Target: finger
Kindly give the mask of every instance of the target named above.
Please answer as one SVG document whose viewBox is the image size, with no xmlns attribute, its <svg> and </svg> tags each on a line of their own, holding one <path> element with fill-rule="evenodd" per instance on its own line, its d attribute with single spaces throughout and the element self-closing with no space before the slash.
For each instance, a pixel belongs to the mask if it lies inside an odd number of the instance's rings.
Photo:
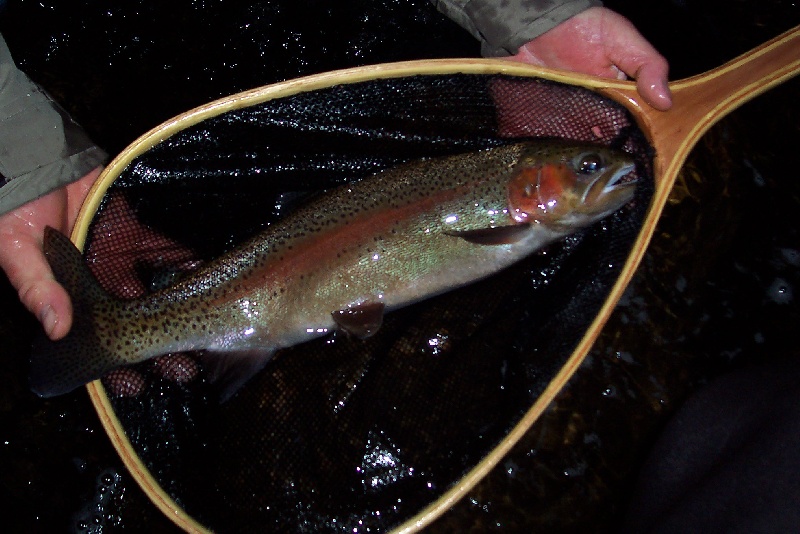
<svg viewBox="0 0 800 534">
<path fill-rule="evenodd" d="M 18 289 L 21 302 L 30 312 L 34 314 L 42 325 L 48 337 L 53 340 L 57 340 L 63 338 L 71 328 L 72 318 L 72 308 L 70 298 L 62 286 L 52 279 L 40 279 L 24 280 Z"/>
<path fill-rule="evenodd" d="M 636 80 L 637 90 L 646 103 L 659 110 L 664 111 L 670 108 L 672 104 L 672 98 L 667 79 L 667 64 L 665 60 L 654 59 L 649 62 L 637 62 L 633 63 L 624 61 L 617 63 L 619 70 L 631 78 Z"/>
<path fill-rule="evenodd" d="M 671 93 L 668 86 L 668 61 L 643 39 L 633 46 L 629 45 L 618 47 L 611 55 L 611 59 L 620 71 L 637 82 L 637 90 L 646 102 L 653 107 L 662 111 L 669 109 L 672 103 Z"/>
<path fill-rule="evenodd" d="M 48 336 L 53 340 L 63 338 L 71 327 L 73 309 L 67 292 L 54 278 L 42 250 L 42 235 L 45 226 L 51 226 L 61 231 L 66 231 L 72 226 L 82 201 L 102 169 L 98 167 L 81 179 L 65 188 L 56 190 L 13 211 L 0 216 L 0 266 L 18 293 L 22 303 L 42 324 Z"/>
<path fill-rule="evenodd" d="M 664 112 L 672 106 L 672 96 L 667 81 L 666 62 L 664 65 L 648 63 L 642 66 L 636 76 L 637 89 L 647 103 L 656 109 Z"/>
<path fill-rule="evenodd" d="M 0 266 L 17 292 L 22 303 L 42 324 L 48 336 L 52 339 L 59 339 L 67 333 L 71 325 L 72 317 L 72 307 L 67 293 L 55 280 L 42 251 L 40 242 L 30 234 L 6 226 L 0 234 Z"/>
<path fill-rule="evenodd" d="M 48 336 L 54 340 L 64 337 L 70 329 L 72 320 L 72 308 L 69 296 L 62 286 L 55 280 L 43 255 L 36 245 L 21 246 L 16 254 L 9 258 L 6 254 L 0 262 L 12 285 L 17 289 L 20 300 L 27 309 L 39 320 Z"/>
</svg>

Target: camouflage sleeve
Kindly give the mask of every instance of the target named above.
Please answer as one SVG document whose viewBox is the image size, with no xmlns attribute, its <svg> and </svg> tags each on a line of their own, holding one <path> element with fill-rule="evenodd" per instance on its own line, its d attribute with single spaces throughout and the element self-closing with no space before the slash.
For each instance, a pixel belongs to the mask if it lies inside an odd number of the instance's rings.
<svg viewBox="0 0 800 534">
<path fill-rule="evenodd" d="M 16 67 L 4 39 L 0 35 L 0 214 L 10 211 L 55 189 L 77 180 L 106 161 L 107 155 L 92 142 L 76 122 L 40 88 Z"/>
<path fill-rule="evenodd" d="M 520 46 L 545 32 L 571 17 L 593 6 L 601 6 L 602 2 L 595 0 L 431 0 L 438 10 L 473 34 L 482 44 L 482 55 L 489 57 L 515 55 Z"/>
</svg>

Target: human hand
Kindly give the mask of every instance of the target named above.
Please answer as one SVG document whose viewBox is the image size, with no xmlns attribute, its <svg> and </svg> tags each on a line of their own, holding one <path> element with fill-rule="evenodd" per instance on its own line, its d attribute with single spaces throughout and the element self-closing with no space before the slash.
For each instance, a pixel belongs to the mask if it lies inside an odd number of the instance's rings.
<svg viewBox="0 0 800 534">
<path fill-rule="evenodd" d="M 95 228 L 102 228 L 101 232 L 92 234 L 92 246 L 88 249 L 86 258 L 99 283 L 115 297 L 124 300 L 134 299 L 147 293 L 166 287 L 170 282 L 170 274 L 174 276 L 197 269 L 202 263 L 195 251 L 142 222 L 123 194 L 118 190 L 105 193 L 103 210 L 95 213 L 92 222 Z M 101 379 L 110 397 L 136 397 L 158 380 L 185 385 L 200 376 L 200 367 L 194 355 L 187 353 L 168 353 L 135 367 L 121 367 L 108 372 Z"/>
<path fill-rule="evenodd" d="M 565 69 L 598 76 L 621 79 L 632 78 L 636 80 L 638 92 L 649 105 L 659 110 L 668 110 L 672 105 L 671 94 L 667 85 L 668 63 L 626 18 L 606 8 L 596 7 L 582 12 L 520 47 L 518 53 L 510 59 L 537 65 Z"/>
<path fill-rule="evenodd" d="M 72 308 L 68 294 L 61 285 L 56 282 L 42 250 L 43 228 L 50 226 L 68 234 L 75 222 L 81 205 L 102 169 L 98 167 L 79 180 L 5 214 L 0 217 L 0 267 L 6 274 L 13 287 L 18 291 L 19 297 L 24 306 L 39 319 L 49 337 L 54 340 L 64 337 L 70 329 L 72 322 Z"/>
</svg>

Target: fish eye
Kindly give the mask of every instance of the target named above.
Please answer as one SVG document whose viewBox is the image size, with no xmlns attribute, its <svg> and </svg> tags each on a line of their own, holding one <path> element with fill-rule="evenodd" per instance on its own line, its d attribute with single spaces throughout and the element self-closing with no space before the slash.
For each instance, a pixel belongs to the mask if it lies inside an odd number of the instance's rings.
<svg viewBox="0 0 800 534">
<path fill-rule="evenodd" d="M 577 158 L 575 167 L 578 172 L 582 174 L 592 174 L 602 169 L 604 165 L 602 157 L 596 153 L 584 153 Z"/>
</svg>

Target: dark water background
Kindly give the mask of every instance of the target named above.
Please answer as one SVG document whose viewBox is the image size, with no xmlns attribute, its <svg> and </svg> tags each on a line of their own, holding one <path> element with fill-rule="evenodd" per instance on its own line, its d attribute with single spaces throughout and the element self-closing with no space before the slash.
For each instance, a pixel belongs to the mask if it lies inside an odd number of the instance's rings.
<svg viewBox="0 0 800 534">
<path fill-rule="evenodd" d="M 796 293 L 800 288 L 800 197 L 798 80 L 794 80 L 757 99 L 718 124 L 700 142 L 681 173 L 642 266 L 587 361 L 522 443 L 536 459 L 535 466 L 517 474 L 540 495 L 533 501 L 507 503 L 493 500 L 490 487 L 475 492 L 433 527 L 435 531 L 460 530 L 471 524 L 476 531 L 522 524 L 530 531 L 601 531 L 613 529 L 625 507 L 637 471 L 654 437 L 686 396 L 713 377 L 757 361 L 798 357 L 795 335 L 799 317 Z M 211 99 L 260 84 L 343 66 L 421 57 L 477 55 L 477 44 L 421 1 L 350 2 L 347 8 L 333 8 L 323 2 L 218 2 L 209 1 L 152 3 L 7 2 L 0 19 L 0 27 L 19 63 L 82 121 L 96 141 L 113 154 L 160 121 Z M 83 390 L 45 402 L 26 391 L 27 348 L 36 325 L 17 303 L 13 290 L 4 281 L 0 289 L 0 336 L 3 356 L 0 362 L 0 498 L 9 512 L 3 519 L 8 531 L 42 532 L 143 530 L 172 533 L 177 529 L 153 507 L 119 462 Z M 673 1 L 613 1 L 606 4 L 628 15 L 670 61 L 674 80 L 707 70 L 800 23 L 800 7 L 791 1 Z"/>
</svg>

